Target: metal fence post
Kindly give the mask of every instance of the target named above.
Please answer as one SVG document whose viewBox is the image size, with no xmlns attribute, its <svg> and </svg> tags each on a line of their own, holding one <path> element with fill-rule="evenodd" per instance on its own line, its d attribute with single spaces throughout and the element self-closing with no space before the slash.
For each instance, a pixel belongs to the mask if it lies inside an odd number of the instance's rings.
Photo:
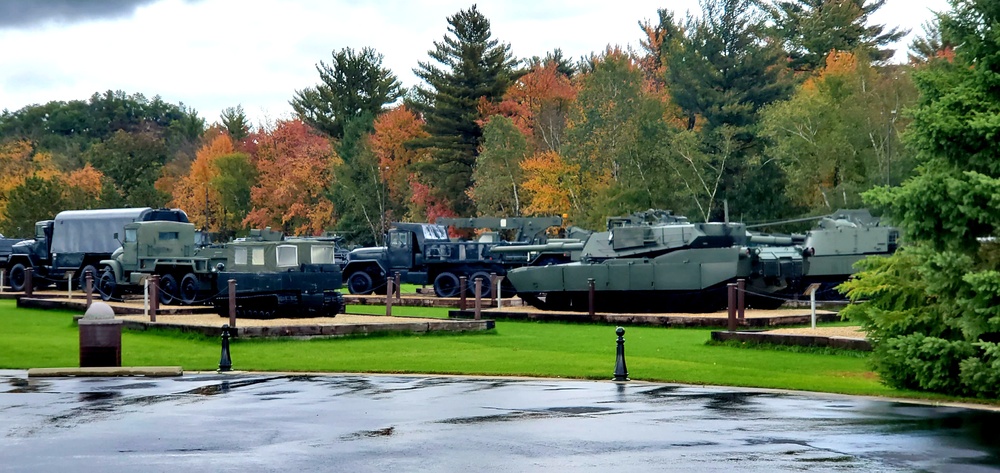
<svg viewBox="0 0 1000 473">
<path fill-rule="evenodd" d="M 394 290 L 394 280 L 391 278 L 387 278 L 386 284 L 388 285 L 386 293 L 385 304 L 386 312 L 386 316 L 392 316 L 392 306 Z"/>
<path fill-rule="evenodd" d="M 237 284 L 235 279 L 230 279 L 227 281 L 228 285 L 228 300 L 230 327 L 236 327 L 237 304 L 236 301 L 236 290 Z"/>
<path fill-rule="evenodd" d="M 483 282 L 481 277 L 477 277 L 474 282 L 475 294 L 475 303 L 474 320 L 481 320 L 481 316 L 482 294 L 481 296 L 482 282 Z"/>
<path fill-rule="evenodd" d="M 737 318 L 741 320 L 745 319 L 745 279 L 737 279 Z"/>
<path fill-rule="evenodd" d="M 728 309 L 728 327 L 729 331 L 735 331 L 737 326 L 736 319 L 736 295 L 737 287 L 735 283 L 727 283 Z"/>
</svg>

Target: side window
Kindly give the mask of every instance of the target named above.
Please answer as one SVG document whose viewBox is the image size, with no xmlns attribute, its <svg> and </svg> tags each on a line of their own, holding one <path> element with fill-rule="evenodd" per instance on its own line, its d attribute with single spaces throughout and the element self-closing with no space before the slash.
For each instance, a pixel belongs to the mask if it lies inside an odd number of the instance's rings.
<svg viewBox="0 0 1000 473">
<path fill-rule="evenodd" d="M 334 248 L 331 246 L 312 246 L 311 249 L 310 262 L 314 264 L 335 264 L 334 255 Z"/>
<path fill-rule="evenodd" d="M 124 239 L 123 242 L 133 242 L 137 241 L 137 229 L 133 228 L 125 229 Z"/>
<path fill-rule="evenodd" d="M 235 247 L 234 264 L 237 265 L 248 265 L 248 253 L 247 248 L 243 247 Z"/>
<path fill-rule="evenodd" d="M 252 265 L 265 265 L 265 249 L 262 247 L 256 247 L 252 249 L 251 262 Z"/>
<path fill-rule="evenodd" d="M 179 232 L 159 232 L 158 236 L 160 241 L 167 240 L 175 240 L 179 239 Z"/>
<path fill-rule="evenodd" d="M 297 247 L 292 245 L 283 245 L 276 248 L 277 266 L 282 267 L 297 266 L 298 264 Z"/>
<path fill-rule="evenodd" d="M 409 246 L 409 240 L 410 232 L 400 232 L 398 233 L 392 233 L 390 240 L 390 246 L 393 248 L 405 248 Z"/>
</svg>

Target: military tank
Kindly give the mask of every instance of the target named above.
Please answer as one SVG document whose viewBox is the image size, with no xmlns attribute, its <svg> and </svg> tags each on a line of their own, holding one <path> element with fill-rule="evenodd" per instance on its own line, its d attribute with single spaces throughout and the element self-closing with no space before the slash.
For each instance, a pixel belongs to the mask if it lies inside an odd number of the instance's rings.
<svg viewBox="0 0 1000 473">
<path fill-rule="evenodd" d="M 726 285 L 739 279 L 746 280 L 746 305 L 753 308 L 774 309 L 803 292 L 809 284 L 820 283 L 820 298 L 840 297 L 833 288 L 854 274 L 853 263 L 866 256 L 891 254 L 897 247 L 898 229 L 882 225 L 865 210 L 841 210 L 832 215 L 812 218 L 821 220 L 817 228 L 803 234 L 767 234 L 749 231 L 743 223 L 694 223 L 666 211 L 648 211 L 631 216 L 609 219 L 609 231 L 593 234 L 585 243 L 577 261 L 571 263 L 517 268 L 506 274 L 519 296 L 531 305 L 544 310 L 589 311 L 589 280 L 594 279 L 594 310 L 617 312 L 710 312 L 723 309 L 727 305 Z"/>
<path fill-rule="evenodd" d="M 801 278 L 803 263 L 801 254 L 782 247 L 777 251 L 766 248 L 753 249 L 748 246 L 750 237 L 743 223 L 692 223 L 667 211 L 648 211 L 628 217 L 609 220 L 609 231 L 592 233 L 584 244 L 579 261 L 563 264 L 524 267 L 511 270 L 507 276 L 521 298 L 535 307 L 546 310 L 585 311 L 589 309 L 589 280 L 593 280 L 595 293 L 594 306 L 597 311 L 631 312 L 707 312 L 719 310 L 726 305 L 726 284 L 741 278 L 747 279 L 747 289 L 755 295 L 747 303 L 757 303 L 758 294 L 763 296 L 783 290 Z"/>
</svg>

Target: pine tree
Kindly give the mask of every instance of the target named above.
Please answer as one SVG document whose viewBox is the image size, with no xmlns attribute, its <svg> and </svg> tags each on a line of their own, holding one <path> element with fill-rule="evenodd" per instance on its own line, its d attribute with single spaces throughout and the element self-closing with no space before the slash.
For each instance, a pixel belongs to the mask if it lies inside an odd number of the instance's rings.
<svg viewBox="0 0 1000 473">
<path fill-rule="evenodd" d="M 917 106 L 909 112 L 913 119 L 906 136 L 920 163 L 916 176 L 897 187 L 876 189 L 864 195 L 905 230 L 905 249 L 886 261 L 868 261 L 856 281 L 847 284 L 853 300 L 869 300 L 846 313 L 866 327 L 875 343 L 871 362 L 882 378 L 892 386 L 945 392 L 954 395 L 973 395 L 995 399 L 1000 393 L 1000 244 L 995 239 L 1000 231 L 1000 151 L 994 140 L 1000 132 L 1000 97 L 994 92 L 1000 88 L 1000 32 L 991 27 L 1000 21 L 1000 12 L 993 3 L 952 0 L 953 11 L 942 15 L 940 25 L 943 42 L 960 45 L 951 61 L 933 61 L 913 74 L 921 94 Z"/>
<path fill-rule="evenodd" d="M 430 62 L 420 62 L 414 73 L 426 82 L 428 88 L 417 87 L 415 101 L 410 105 L 424 117 L 429 137 L 411 142 L 415 147 L 432 149 L 432 160 L 420 169 L 425 183 L 433 183 L 439 197 L 451 202 L 452 208 L 458 215 L 469 216 L 474 214 L 474 206 L 465 191 L 472 185 L 472 170 L 483 138 L 479 110 L 480 101 L 494 103 L 501 100 L 505 91 L 515 78 L 515 61 L 510 52 L 510 46 L 491 37 L 489 20 L 473 5 L 470 9 L 461 11 L 448 18 L 449 32 L 428 54 L 437 64 Z"/>
<path fill-rule="evenodd" d="M 895 51 L 885 47 L 902 38 L 909 30 L 888 29 L 883 25 L 868 25 L 870 16 L 884 5 L 886 0 L 783 0 L 774 2 L 769 10 L 775 22 L 774 32 L 783 42 L 791 59 L 791 67 L 797 70 L 813 71 L 822 67 L 826 57 L 832 50 L 863 53 L 876 63 L 890 59 Z"/>
<path fill-rule="evenodd" d="M 307 124 L 331 137 L 338 139 L 343 137 L 347 121 L 365 114 L 374 117 L 381 113 L 384 107 L 402 97 L 405 91 L 391 71 L 382 66 L 383 56 L 371 48 L 365 47 L 359 53 L 348 47 L 332 54 L 332 61 L 329 65 L 321 61 L 316 67 L 322 82 L 315 87 L 297 91 L 295 97 L 290 103 L 300 119 Z"/>
</svg>

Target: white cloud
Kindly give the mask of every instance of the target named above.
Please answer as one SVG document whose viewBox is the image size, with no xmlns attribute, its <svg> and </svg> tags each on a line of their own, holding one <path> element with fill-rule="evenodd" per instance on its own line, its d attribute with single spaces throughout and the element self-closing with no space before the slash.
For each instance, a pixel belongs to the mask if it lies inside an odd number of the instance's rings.
<svg viewBox="0 0 1000 473">
<path fill-rule="evenodd" d="M 272 0 L 204 0 L 200 1 L 164 0 L 137 8 L 132 16 L 72 23 L 49 23 L 28 29 L 0 29 L 0 108 L 14 109 L 55 100 L 84 100 L 97 91 L 114 90 L 160 96 L 170 103 L 185 103 L 210 122 L 217 120 L 222 109 L 240 104 L 255 123 L 292 116 L 289 101 L 297 90 L 317 84 L 316 63 L 329 60 L 333 50 L 371 46 L 384 55 L 384 63 L 409 87 L 419 82 L 412 70 L 421 61 L 428 61 L 427 51 L 447 33 L 447 17 L 472 5 L 469 1 L 460 1 Z M 641 35 L 638 22 L 656 17 L 657 8 L 670 8 L 682 17 L 687 10 L 698 12 L 697 0 L 607 2 L 595 0 L 517 1 L 480 1 L 477 6 L 491 21 L 494 37 L 510 44 L 516 57 L 542 56 L 558 47 L 572 60 L 604 49 L 608 44 L 637 48 Z M 873 20 L 919 32 L 921 23 L 932 17 L 928 8 L 947 9 L 947 0 L 889 0 Z M 906 41 L 900 45 L 897 59 L 905 58 Z"/>
</svg>

